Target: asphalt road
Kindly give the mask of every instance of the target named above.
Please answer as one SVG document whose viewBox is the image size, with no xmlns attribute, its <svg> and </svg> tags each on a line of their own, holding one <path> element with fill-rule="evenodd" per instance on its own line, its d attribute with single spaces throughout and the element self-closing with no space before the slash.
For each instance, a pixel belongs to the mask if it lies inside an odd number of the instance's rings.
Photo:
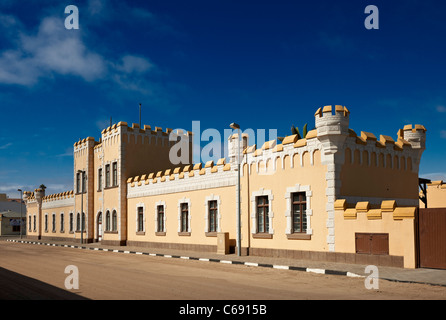
<svg viewBox="0 0 446 320">
<path fill-rule="evenodd" d="M 383 280 L 379 280 L 379 289 L 366 290 L 363 278 L 351 278 L 343 276 L 314 274 L 289 270 L 283 270 L 189 260 L 140 255 L 14 243 L 0 241 L 0 299 L 48 299 L 145 300 L 254 300 L 349 299 L 446 299 L 446 288 L 427 285 L 390 282 Z M 65 286 L 66 279 L 75 274 L 65 272 L 66 266 L 76 266 L 79 273 L 79 288 L 68 290 Z"/>
</svg>

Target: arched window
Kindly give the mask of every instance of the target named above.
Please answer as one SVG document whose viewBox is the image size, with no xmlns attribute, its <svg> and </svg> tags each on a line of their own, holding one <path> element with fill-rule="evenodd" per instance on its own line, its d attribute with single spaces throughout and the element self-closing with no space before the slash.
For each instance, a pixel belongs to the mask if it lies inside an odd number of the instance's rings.
<svg viewBox="0 0 446 320">
<path fill-rule="evenodd" d="M 63 232 L 64 232 L 64 222 L 65 224 L 64 219 L 64 213 L 61 213 L 60 216 L 60 231 Z"/>
<path fill-rule="evenodd" d="M 113 211 L 112 216 L 112 231 L 117 231 L 117 213 L 114 209 Z"/>
<path fill-rule="evenodd" d="M 85 222 L 86 218 L 85 213 L 82 213 L 82 228 L 81 230 L 83 231 L 87 230 L 85 228 Z"/>
<path fill-rule="evenodd" d="M 80 215 L 81 214 L 77 213 L 76 222 L 76 231 L 80 231 L 81 227 L 80 220 Z"/>
<path fill-rule="evenodd" d="M 70 213 L 69 218 L 69 231 L 72 232 L 74 231 L 74 220 L 73 213 Z"/>
<path fill-rule="evenodd" d="M 111 230 L 110 225 L 110 213 L 108 210 L 106 213 L 106 224 L 105 229 L 106 231 L 110 231 Z"/>
</svg>

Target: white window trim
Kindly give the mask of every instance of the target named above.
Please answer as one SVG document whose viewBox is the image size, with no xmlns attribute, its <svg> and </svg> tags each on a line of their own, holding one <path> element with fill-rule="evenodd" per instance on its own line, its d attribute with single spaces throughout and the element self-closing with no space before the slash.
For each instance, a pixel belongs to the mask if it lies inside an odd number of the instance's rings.
<svg viewBox="0 0 446 320">
<path fill-rule="evenodd" d="M 217 201 L 217 232 L 221 232 L 221 220 L 220 207 L 221 203 L 220 196 L 212 194 L 211 195 L 205 198 L 205 212 L 204 216 L 205 220 L 205 232 L 209 232 L 209 201 Z"/>
<path fill-rule="evenodd" d="M 178 201 L 178 218 L 177 216 L 178 222 L 178 232 L 181 232 L 181 204 L 186 203 L 188 204 L 188 230 L 184 232 L 191 232 L 191 202 L 189 198 L 185 198 L 185 197 L 179 200 Z"/>
<path fill-rule="evenodd" d="M 292 234 L 292 215 L 291 194 L 294 193 L 301 192 L 305 192 L 306 198 L 306 208 L 305 212 L 307 219 L 307 226 L 306 235 L 312 235 L 313 231 L 311 227 L 311 219 L 313 212 L 311 208 L 311 201 L 312 193 L 311 189 L 309 185 L 304 185 L 296 184 L 295 186 L 287 188 L 285 193 L 286 205 L 285 218 L 286 216 L 286 227 L 285 234 Z"/>
<path fill-rule="evenodd" d="M 166 232 L 166 215 L 167 217 L 166 210 L 166 202 L 161 200 L 155 203 L 155 232 Z M 162 230 L 158 230 L 158 206 L 163 206 L 164 217 L 163 218 L 163 225 L 164 229 Z"/>
<path fill-rule="evenodd" d="M 251 210 L 251 220 L 252 224 L 251 231 L 252 234 L 256 234 L 258 233 L 257 226 L 257 208 L 256 201 L 257 197 L 262 196 L 268 196 L 268 212 L 269 228 L 268 232 L 265 233 L 270 234 L 274 234 L 273 224 L 273 220 L 274 214 L 272 208 L 273 201 L 274 197 L 271 190 L 265 190 L 262 188 L 257 191 L 252 192 L 251 197 L 251 206 L 254 210 Z"/>
<path fill-rule="evenodd" d="M 145 232 L 146 230 L 146 213 L 145 204 L 143 203 L 138 203 L 137 202 L 136 207 L 135 228 L 136 232 Z M 143 209 L 143 229 L 142 231 L 138 230 L 139 225 L 138 220 L 139 216 L 138 212 L 138 208 L 139 208 L 142 207 Z"/>
</svg>

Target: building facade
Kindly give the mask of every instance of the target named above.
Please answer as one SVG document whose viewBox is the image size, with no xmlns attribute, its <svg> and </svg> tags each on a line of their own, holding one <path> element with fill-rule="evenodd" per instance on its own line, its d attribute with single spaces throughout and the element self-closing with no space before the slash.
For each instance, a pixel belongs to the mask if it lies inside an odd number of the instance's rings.
<svg viewBox="0 0 446 320">
<path fill-rule="evenodd" d="M 172 131 L 126 124 L 121 122 L 102 131 L 101 139 L 97 142 L 91 137 L 74 144 L 74 190 L 48 196 L 40 189 L 25 194 L 29 223 L 28 238 L 47 239 L 98 241 L 112 245 L 129 245 L 217 252 L 217 234 L 229 233 L 229 246 L 235 251 L 237 232 L 238 163 L 235 154 L 239 145 L 242 156 L 240 165 L 241 237 L 241 254 L 270 256 L 398 266 L 412 268 L 416 266 L 415 218 L 418 206 L 418 168 L 425 145 L 426 129 L 421 125 L 407 125 L 398 131 L 396 139 L 383 135 L 377 136 L 367 132 L 357 133 L 349 128 L 350 111 L 344 106 L 325 106 L 315 112 L 315 128 L 300 140 L 297 135 L 287 136 L 279 145 L 275 139 L 260 146 L 249 145 L 249 136 L 232 135 L 229 140 L 229 158 L 194 164 L 171 165 L 169 154 L 176 142 L 168 138 Z M 183 141 L 192 142 L 191 133 L 176 132 Z"/>
</svg>

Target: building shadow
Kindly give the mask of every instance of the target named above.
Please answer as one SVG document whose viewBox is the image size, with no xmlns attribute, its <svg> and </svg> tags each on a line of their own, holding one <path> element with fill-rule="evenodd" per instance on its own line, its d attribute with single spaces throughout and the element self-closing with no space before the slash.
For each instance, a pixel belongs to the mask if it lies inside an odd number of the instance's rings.
<svg viewBox="0 0 446 320">
<path fill-rule="evenodd" d="M 17 273 L 0 267 L 0 300 L 89 300 L 89 299 L 75 293 L 51 285 L 43 282 Z"/>
</svg>

